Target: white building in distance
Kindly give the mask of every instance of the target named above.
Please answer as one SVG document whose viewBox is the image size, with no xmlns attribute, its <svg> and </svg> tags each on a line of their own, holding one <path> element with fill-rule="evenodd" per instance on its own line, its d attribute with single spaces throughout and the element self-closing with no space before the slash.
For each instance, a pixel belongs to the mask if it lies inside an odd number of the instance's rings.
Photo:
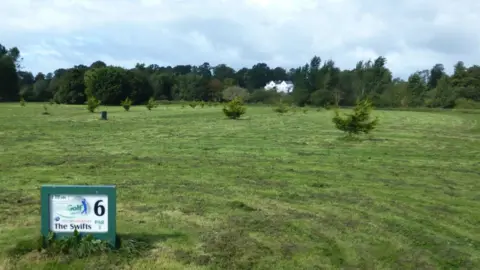
<svg viewBox="0 0 480 270">
<path fill-rule="evenodd" d="M 270 81 L 270 82 L 266 84 L 264 88 L 265 90 L 269 90 L 276 89 L 278 92 L 289 93 L 294 90 L 294 84 L 290 81 Z"/>
</svg>

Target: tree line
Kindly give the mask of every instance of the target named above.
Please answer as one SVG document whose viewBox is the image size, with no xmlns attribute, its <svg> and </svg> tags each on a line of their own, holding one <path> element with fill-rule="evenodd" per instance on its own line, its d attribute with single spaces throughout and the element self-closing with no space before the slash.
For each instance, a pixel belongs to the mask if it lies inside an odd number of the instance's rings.
<svg viewBox="0 0 480 270">
<path fill-rule="evenodd" d="M 461 61 L 455 63 L 453 75 L 446 74 L 443 64 L 436 64 L 429 70 L 414 71 L 406 80 L 393 77 L 392 73 L 386 66 L 387 58 L 381 57 L 367 61 L 359 61 L 353 69 L 339 69 L 333 60 L 322 61 L 321 57 L 315 56 L 305 65 L 287 70 L 281 67 L 272 68 L 265 63 L 257 63 L 250 68 L 234 69 L 225 64 L 213 66 L 206 62 L 200 65 L 159 66 L 155 64 L 148 65 L 141 63 L 130 69 L 109 65 L 99 60 L 89 66 L 79 65 L 68 68 L 61 68 L 46 74 L 40 72 L 35 75 L 21 67 L 22 58 L 18 47 L 6 48 L 0 44 L 0 101 L 12 102 L 21 99 L 34 102 L 51 101 L 64 104 L 84 104 L 89 96 L 93 96 L 105 105 L 118 105 L 128 97 L 135 104 L 144 104 L 152 97 L 156 100 L 183 101 L 224 101 L 240 95 L 246 102 L 272 104 L 282 101 L 300 106 L 353 106 L 356 100 L 368 98 L 376 107 L 428 107 L 445 108 L 478 106 L 480 99 L 480 66 L 476 65 L 468 67 Z M 290 93 L 282 93 L 275 90 L 265 90 L 264 86 L 271 81 L 291 81 L 294 85 L 294 90 Z"/>
</svg>

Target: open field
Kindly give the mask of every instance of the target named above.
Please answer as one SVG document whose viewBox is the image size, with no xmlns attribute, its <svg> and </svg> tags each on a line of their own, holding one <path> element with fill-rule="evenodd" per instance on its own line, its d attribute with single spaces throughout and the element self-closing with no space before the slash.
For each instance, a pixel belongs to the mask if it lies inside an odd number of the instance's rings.
<svg viewBox="0 0 480 270">
<path fill-rule="evenodd" d="M 322 269 L 480 269 L 480 114 L 442 112 L 374 111 L 380 118 L 380 125 L 373 138 L 361 141 L 345 141 L 331 123 L 332 111 L 312 111 L 280 116 L 267 107 L 248 107 L 245 120 L 224 120 L 220 107 L 191 108 L 175 105 L 161 106 L 149 112 L 143 107 L 133 107 L 129 113 L 118 107 L 108 107 L 109 121 L 99 121 L 99 113 L 89 114 L 84 106 L 48 105 L 51 115 L 42 115 L 42 105 L 29 103 L 25 108 L 15 104 L 0 104 L 0 269 Z M 117 184 L 117 228 L 122 237 L 146 242 L 148 249 L 135 256 L 129 257 L 114 254 L 70 261 L 45 257 L 35 251 L 13 249 L 17 244 L 36 238 L 40 229 L 39 188 L 41 184 Z"/>
</svg>

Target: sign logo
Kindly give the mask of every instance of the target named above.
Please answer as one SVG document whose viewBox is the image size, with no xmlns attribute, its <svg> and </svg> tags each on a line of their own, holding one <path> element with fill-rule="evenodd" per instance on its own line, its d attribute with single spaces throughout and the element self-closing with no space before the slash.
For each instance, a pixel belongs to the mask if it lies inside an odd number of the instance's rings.
<svg viewBox="0 0 480 270">
<path fill-rule="evenodd" d="M 84 216 L 88 215 L 89 211 L 89 207 L 86 199 L 82 197 L 76 197 L 72 198 L 68 203 L 63 205 L 62 209 L 58 209 L 60 210 L 58 214 L 58 216 L 69 219 L 74 218 L 80 216 Z"/>
</svg>

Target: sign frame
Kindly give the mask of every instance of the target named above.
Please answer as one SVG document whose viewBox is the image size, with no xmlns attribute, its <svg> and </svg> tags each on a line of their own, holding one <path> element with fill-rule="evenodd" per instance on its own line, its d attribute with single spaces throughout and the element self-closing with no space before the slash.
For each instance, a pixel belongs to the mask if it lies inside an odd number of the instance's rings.
<svg viewBox="0 0 480 270">
<path fill-rule="evenodd" d="M 41 185 L 41 233 L 44 237 L 48 237 L 50 230 L 50 223 L 51 219 L 50 214 L 50 195 L 104 195 L 108 197 L 108 206 L 107 210 L 108 218 L 108 231 L 105 233 L 93 233 L 79 232 L 81 236 L 91 234 L 94 238 L 106 241 L 110 243 L 114 248 L 116 244 L 116 185 Z M 73 232 L 59 232 L 55 234 L 55 238 L 60 238 L 72 236 Z"/>
</svg>

